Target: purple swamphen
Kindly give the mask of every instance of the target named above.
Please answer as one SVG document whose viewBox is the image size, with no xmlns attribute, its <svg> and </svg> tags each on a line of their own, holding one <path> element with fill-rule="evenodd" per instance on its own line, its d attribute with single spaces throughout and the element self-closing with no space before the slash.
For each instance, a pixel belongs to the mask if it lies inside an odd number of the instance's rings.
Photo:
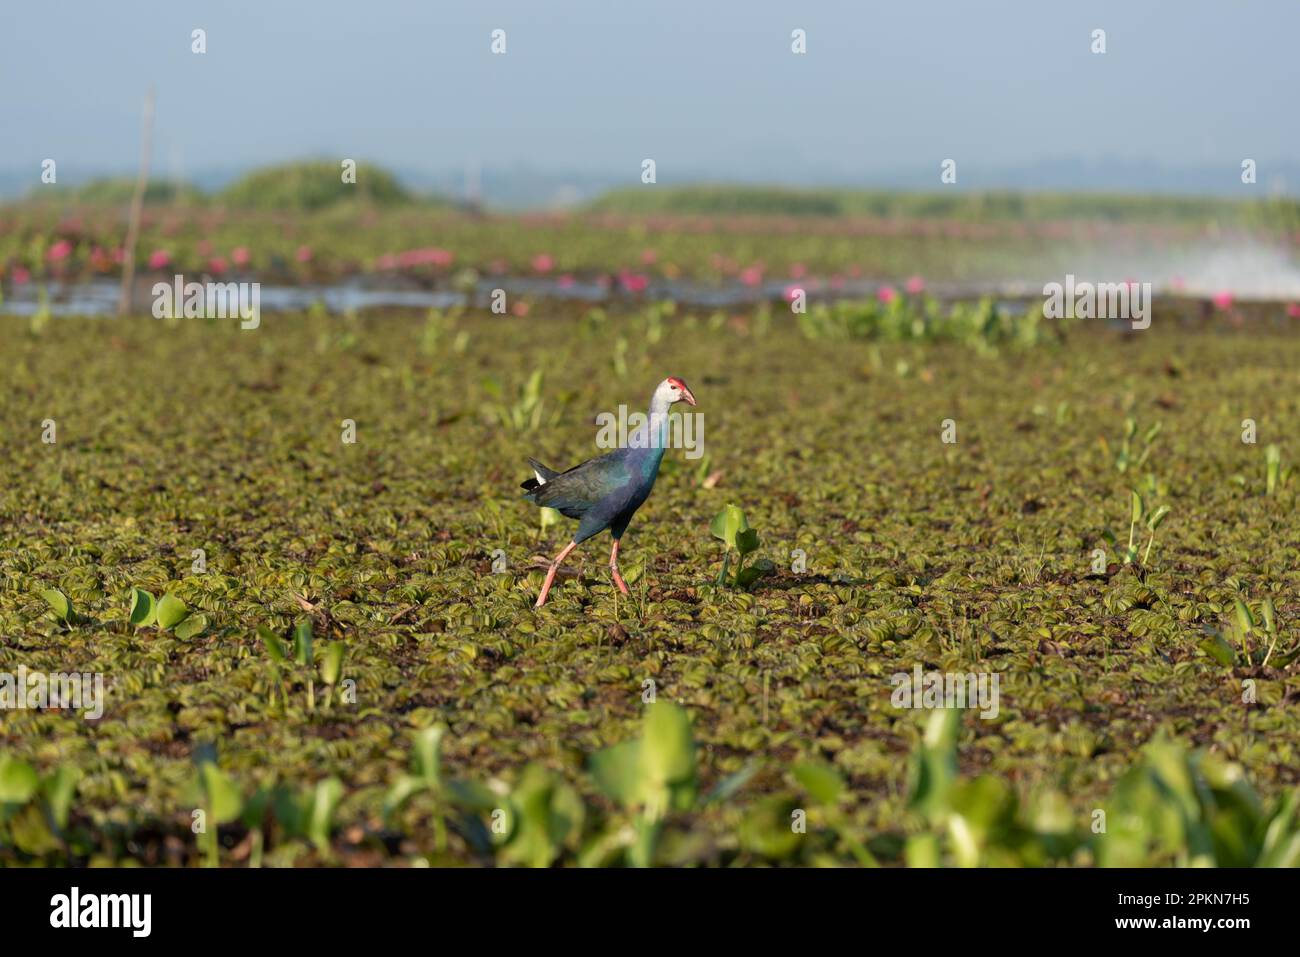
<svg viewBox="0 0 1300 957">
<path fill-rule="evenodd" d="M 608 528 L 614 537 L 609 566 L 614 582 L 625 595 L 628 589 L 619 572 L 617 562 L 621 538 L 635 512 L 647 499 L 654 485 L 668 439 L 670 406 L 681 400 L 695 407 L 695 397 L 681 378 L 669 377 L 660 383 L 654 393 L 645 425 L 628 436 L 627 446 L 586 461 L 563 472 L 557 472 L 529 458 L 535 477 L 522 483 L 525 498 L 539 506 L 554 508 L 567 517 L 580 520 L 577 532 L 550 565 L 535 608 L 544 605 L 560 565 L 577 545 Z"/>
</svg>

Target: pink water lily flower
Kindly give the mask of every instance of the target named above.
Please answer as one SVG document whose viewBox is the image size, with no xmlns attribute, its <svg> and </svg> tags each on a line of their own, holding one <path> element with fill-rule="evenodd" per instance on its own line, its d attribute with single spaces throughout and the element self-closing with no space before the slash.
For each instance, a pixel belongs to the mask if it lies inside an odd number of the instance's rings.
<svg viewBox="0 0 1300 957">
<path fill-rule="evenodd" d="M 228 267 L 225 257 L 216 256 L 208 260 L 208 270 L 214 274 L 220 275 L 226 272 Z"/>
<path fill-rule="evenodd" d="M 230 258 L 231 262 L 238 266 L 244 266 L 248 264 L 250 260 L 250 255 L 249 251 L 246 247 L 240 246 L 235 248 L 231 251 Z"/>
<path fill-rule="evenodd" d="M 1226 310 L 1232 308 L 1234 301 L 1234 297 L 1231 291 L 1221 291 L 1215 293 L 1212 298 L 1213 305 L 1222 310 Z"/>
<path fill-rule="evenodd" d="M 14 266 L 11 272 L 13 282 L 17 285 L 25 284 L 30 281 L 31 277 L 30 271 L 22 266 Z"/>
<path fill-rule="evenodd" d="M 541 273 L 548 273 L 554 266 L 554 259 L 550 255 L 542 253 L 534 257 L 532 261 L 532 266 L 535 271 Z"/>
<path fill-rule="evenodd" d="M 67 258 L 70 254 L 72 250 L 72 244 L 66 240 L 59 240 L 50 247 L 47 253 L 47 259 L 52 262 L 60 261 Z"/>
<path fill-rule="evenodd" d="M 925 286 L 923 278 L 917 274 L 907 279 L 904 287 L 906 292 L 910 295 L 919 295 L 924 292 Z"/>
<path fill-rule="evenodd" d="M 891 285 L 883 285 L 878 289 L 876 294 L 879 301 L 886 305 L 894 301 L 897 296 L 896 290 Z"/>
<path fill-rule="evenodd" d="M 171 261 L 170 254 L 164 250 L 156 250 L 150 256 L 148 260 L 148 267 L 151 269 L 161 269 L 167 267 Z"/>
<path fill-rule="evenodd" d="M 1300 303 L 1292 303 L 1288 304 L 1286 313 L 1289 318 L 1296 319 L 1300 319 Z"/>
<path fill-rule="evenodd" d="M 396 265 L 405 268 L 427 265 L 444 266 L 450 265 L 454 257 L 449 251 L 436 247 L 428 247 L 401 252 L 396 257 Z"/>
<path fill-rule="evenodd" d="M 303 245 L 296 250 L 295 257 L 296 261 L 300 263 L 307 263 L 311 261 L 313 256 L 312 250 L 309 246 Z"/>
<path fill-rule="evenodd" d="M 760 266 L 755 265 L 747 267 L 741 271 L 739 278 L 742 283 L 748 286 L 757 286 L 761 283 L 763 276 L 763 272 Z"/>
<path fill-rule="evenodd" d="M 619 282 L 625 290 L 631 293 L 639 293 L 645 291 L 649 283 L 649 278 L 645 275 L 623 271 L 619 275 Z"/>
</svg>

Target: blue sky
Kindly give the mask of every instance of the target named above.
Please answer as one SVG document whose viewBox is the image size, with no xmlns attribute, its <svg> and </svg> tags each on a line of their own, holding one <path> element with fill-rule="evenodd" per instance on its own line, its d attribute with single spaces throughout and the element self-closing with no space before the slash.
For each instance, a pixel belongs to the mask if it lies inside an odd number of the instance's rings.
<svg viewBox="0 0 1300 957">
<path fill-rule="evenodd" d="M 158 90 L 156 168 L 163 173 L 235 168 L 307 155 L 353 156 L 412 170 L 463 170 L 466 164 L 589 172 L 635 183 L 643 157 L 655 158 L 663 184 L 681 178 L 857 182 L 891 174 L 937 180 L 940 161 L 955 157 L 961 182 L 1061 160 L 1149 168 L 1221 168 L 1230 183 L 1245 156 L 1258 160 L 1262 185 L 1278 170 L 1300 165 L 1300 131 L 1294 99 L 1300 88 L 1300 4 L 1292 0 L 1139 0 L 1075 3 L 1047 0 L 848 2 L 553 0 L 453 2 L 214 0 L 74 0 L 62 3 L 7 3 L 0 38 L 0 169 L 38 169 L 42 158 L 54 157 L 67 178 L 134 166 L 141 96 L 151 82 Z M 508 54 L 490 54 L 489 32 L 507 30 Z M 808 54 L 790 53 L 790 30 L 807 30 Z M 207 30 L 208 53 L 190 53 L 190 31 Z M 1092 29 L 1106 29 L 1108 53 L 1089 52 Z"/>
</svg>

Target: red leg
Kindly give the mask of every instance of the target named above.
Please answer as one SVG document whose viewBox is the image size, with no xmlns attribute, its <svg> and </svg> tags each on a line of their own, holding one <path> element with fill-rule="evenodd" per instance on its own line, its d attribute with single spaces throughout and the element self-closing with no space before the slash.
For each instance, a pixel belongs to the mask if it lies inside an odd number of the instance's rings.
<svg viewBox="0 0 1300 957">
<path fill-rule="evenodd" d="M 577 546 L 576 542 L 571 541 L 557 556 L 549 567 L 541 592 L 535 604 L 535 608 L 540 608 L 545 604 L 548 594 L 561 563 L 571 552 Z"/>
<path fill-rule="evenodd" d="M 619 539 L 614 539 L 610 560 L 610 567 L 614 581 L 621 592 L 625 595 L 629 595 L 629 589 L 620 574 L 617 563 L 620 544 Z"/>
</svg>

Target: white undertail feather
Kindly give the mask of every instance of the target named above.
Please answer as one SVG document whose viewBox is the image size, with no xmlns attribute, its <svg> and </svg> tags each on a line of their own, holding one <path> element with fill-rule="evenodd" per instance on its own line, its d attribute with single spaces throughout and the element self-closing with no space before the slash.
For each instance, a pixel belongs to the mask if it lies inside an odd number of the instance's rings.
<svg viewBox="0 0 1300 957">
<path fill-rule="evenodd" d="M 539 485 L 543 485 L 546 484 L 546 479 L 534 468 L 534 473 L 536 480 Z"/>
</svg>

